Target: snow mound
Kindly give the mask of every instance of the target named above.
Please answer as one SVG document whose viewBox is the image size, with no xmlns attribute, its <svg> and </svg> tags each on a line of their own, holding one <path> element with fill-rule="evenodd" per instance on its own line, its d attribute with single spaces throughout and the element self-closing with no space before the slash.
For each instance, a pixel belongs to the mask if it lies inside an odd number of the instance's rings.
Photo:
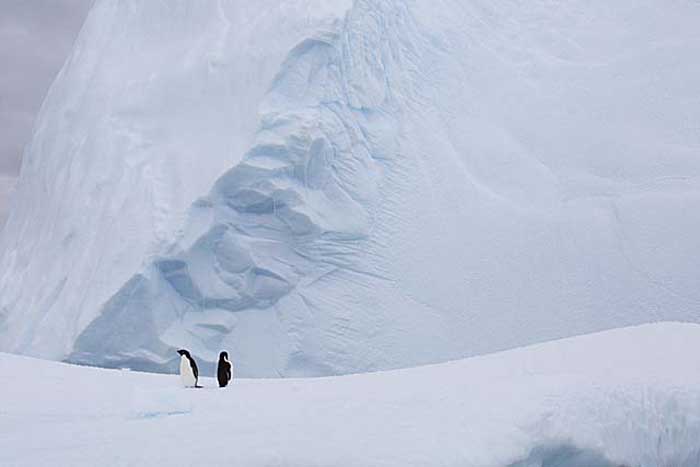
<svg viewBox="0 0 700 467">
<path fill-rule="evenodd" d="M 210 370 L 221 348 L 229 349 L 244 376 L 325 375 L 386 369 L 447 360 L 593 331 L 659 320 L 700 321 L 700 245 L 695 234 L 700 226 L 700 112 L 693 83 L 700 81 L 698 2 L 568 0 L 553 7 L 550 2 L 392 0 L 138 3 L 98 1 L 69 60 L 48 96 L 23 168 L 16 204 L 0 244 L 0 349 L 83 363 L 159 371 L 175 370 L 174 348 L 188 347 L 201 357 L 203 370 Z"/>
<path fill-rule="evenodd" d="M 0 368 L 14 375 L 14 384 L 1 386 L 0 465 L 200 465 L 291 466 L 327 465 L 360 466 L 599 467 L 700 467 L 700 379 L 696 357 L 700 352 L 700 325 L 664 323 L 603 332 L 449 363 L 387 372 L 315 379 L 236 379 L 227 389 L 217 389 L 213 378 L 204 379 L 204 389 L 180 389 L 178 376 L 89 368 L 0 354 Z"/>
</svg>

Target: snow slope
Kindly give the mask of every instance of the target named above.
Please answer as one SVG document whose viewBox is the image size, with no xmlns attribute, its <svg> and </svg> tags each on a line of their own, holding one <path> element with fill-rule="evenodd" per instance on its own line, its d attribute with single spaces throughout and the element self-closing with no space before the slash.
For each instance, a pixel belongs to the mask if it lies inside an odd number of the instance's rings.
<svg viewBox="0 0 700 467">
<path fill-rule="evenodd" d="M 178 377 L 81 367 L 3 354 L 0 358 L 2 373 L 13 372 L 13 384 L 0 386 L 0 464 L 11 466 L 36 465 L 171 465 L 310 466 L 611 467 L 700 467 L 700 374 L 696 360 L 700 352 L 700 325 L 666 323 L 608 331 L 444 364 L 380 373 L 311 379 L 235 380 L 233 385 L 220 391 L 209 378 L 201 390 L 179 388 Z"/>
<path fill-rule="evenodd" d="M 17 201 L 0 244 L 0 350 L 102 365 L 164 371 L 175 370 L 174 348 L 191 347 L 208 370 L 222 347 L 230 350 L 244 375 L 324 375 L 401 367 L 462 357 L 587 332 L 664 319 L 700 321 L 700 156 L 700 109 L 695 83 L 700 81 L 699 3 L 695 1 L 567 1 L 443 0 L 432 2 L 391 0 L 228 2 L 97 2 L 72 56 L 47 97 L 17 190 Z"/>
</svg>

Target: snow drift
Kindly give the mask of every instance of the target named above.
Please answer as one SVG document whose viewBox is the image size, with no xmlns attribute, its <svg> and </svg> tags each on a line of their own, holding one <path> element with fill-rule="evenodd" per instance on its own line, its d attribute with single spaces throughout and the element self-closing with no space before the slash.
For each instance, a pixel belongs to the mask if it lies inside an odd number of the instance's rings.
<svg viewBox="0 0 700 467">
<path fill-rule="evenodd" d="M 392 368 L 451 359 L 587 332 L 662 319 L 699 321 L 700 289 L 700 131 L 700 106 L 697 97 L 700 5 L 696 2 L 569 0 L 563 2 L 457 1 L 420 2 L 391 0 L 230 2 L 97 2 L 70 58 L 48 95 L 25 159 L 14 208 L 1 241 L 0 349 L 93 364 L 165 371 L 174 369 L 174 347 L 189 347 L 207 366 L 227 347 L 244 375 L 323 375 Z"/>
<path fill-rule="evenodd" d="M 211 377 L 203 381 L 205 389 L 181 389 L 178 376 L 87 368 L 0 354 L 0 368 L 15 375 L 14 383 L 0 388 L 3 404 L 0 416 L 0 465 L 191 465 L 292 466 L 591 467 L 700 467 L 700 374 L 697 370 L 697 357 L 700 353 L 700 326 L 685 324 L 658 324 L 610 331 L 450 363 L 388 372 L 338 377 L 302 379 L 237 380 L 221 391 Z M 36 384 L 36 373 L 41 373 L 41 384 Z"/>
</svg>

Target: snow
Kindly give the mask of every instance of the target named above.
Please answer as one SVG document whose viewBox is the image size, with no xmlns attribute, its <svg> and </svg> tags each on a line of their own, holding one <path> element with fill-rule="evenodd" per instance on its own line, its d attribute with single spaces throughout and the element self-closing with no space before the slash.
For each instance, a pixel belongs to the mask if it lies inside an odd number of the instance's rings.
<svg viewBox="0 0 700 467">
<path fill-rule="evenodd" d="M 11 214 L 0 242 L 0 350 L 104 366 L 171 372 L 177 370 L 176 348 L 187 347 L 199 356 L 202 372 L 211 372 L 220 350 L 226 347 L 243 376 L 329 375 L 397 368 L 448 360 L 606 329 L 661 320 L 700 321 L 700 157 L 700 110 L 695 83 L 700 82 L 700 4 L 695 1 L 580 0 L 515 2 L 507 0 L 207 1 L 142 2 L 98 0 L 66 65 L 48 95 L 26 155 Z"/>
<path fill-rule="evenodd" d="M 696 357 L 700 352 L 700 325 L 661 323 L 602 332 L 443 364 L 369 374 L 307 379 L 235 379 L 229 388 L 217 389 L 214 378 L 204 378 L 204 389 L 183 389 L 177 376 L 82 367 L 5 354 L 0 355 L 0 369 L 14 374 L 13 383 L 0 388 L 0 465 L 187 465 L 382 466 L 577 467 L 659 466 L 692 467 L 700 465 L 700 379 Z"/>
</svg>

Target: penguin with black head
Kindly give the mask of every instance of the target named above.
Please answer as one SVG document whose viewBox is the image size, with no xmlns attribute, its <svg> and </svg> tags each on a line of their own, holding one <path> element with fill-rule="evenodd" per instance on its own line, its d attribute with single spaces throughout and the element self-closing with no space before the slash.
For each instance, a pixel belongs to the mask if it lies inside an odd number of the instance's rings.
<svg viewBox="0 0 700 467">
<path fill-rule="evenodd" d="M 220 388 L 226 387 L 230 381 L 232 377 L 232 366 L 228 359 L 228 353 L 225 351 L 221 351 L 218 364 L 217 375 L 218 380 Z"/>
<path fill-rule="evenodd" d="M 198 367 L 193 357 L 191 356 L 189 351 L 185 349 L 181 349 L 176 352 L 181 355 L 180 366 L 180 374 L 181 380 L 184 386 L 187 387 L 202 388 L 198 384 Z"/>
</svg>

